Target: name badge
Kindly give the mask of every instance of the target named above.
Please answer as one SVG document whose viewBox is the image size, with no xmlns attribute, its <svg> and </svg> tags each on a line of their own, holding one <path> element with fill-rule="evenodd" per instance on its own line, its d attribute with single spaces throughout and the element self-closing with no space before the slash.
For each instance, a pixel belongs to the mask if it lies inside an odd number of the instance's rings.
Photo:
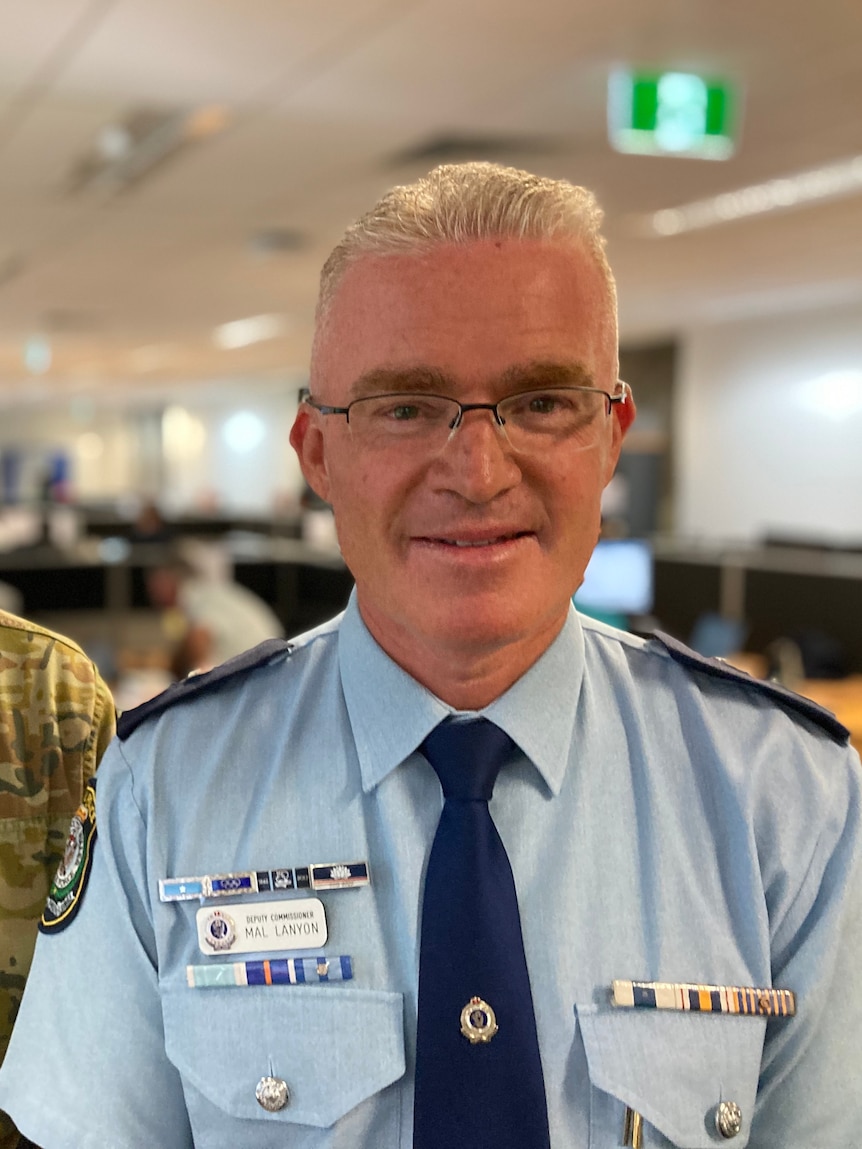
<svg viewBox="0 0 862 1149">
<path fill-rule="evenodd" d="M 281 951 L 321 947 L 328 939 L 324 906 L 318 898 L 295 898 L 275 901 L 231 904 L 230 909 L 203 907 L 196 914 L 199 947 L 202 953 L 209 955 L 228 953 L 247 953 L 265 951 Z"/>
</svg>

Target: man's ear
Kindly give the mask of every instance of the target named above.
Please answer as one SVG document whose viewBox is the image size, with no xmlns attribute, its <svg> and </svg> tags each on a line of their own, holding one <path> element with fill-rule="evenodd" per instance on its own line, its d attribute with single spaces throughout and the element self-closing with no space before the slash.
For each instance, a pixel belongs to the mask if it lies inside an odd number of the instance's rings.
<svg viewBox="0 0 862 1149">
<path fill-rule="evenodd" d="M 317 420 L 307 405 L 301 402 L 290 435 L 290 442 L 297 455 L 304 478 L 313 491 L 325 501 L 329 502 L 330 486 L 325 454 L 324 439 Z"/>
<path fill-rule="evenodd" d="M 605 479 L 605 485 L 609 482 L 616 468 L 624 438 L 636 415 L 636 409 L 632 393 L 628 391 L 624 402 L 613 405 L 612 412 L 613 421 L 611 449 L 608 458 L 608 467 Z"/>
<path fill-rule="evenodd" d="M 614 405 L 614 414 L 618 422 L 620 430 L 620 443 L 636 417 L 636 407 L 631 390 L 627 390 L 625 401 Z"/>
</svg>

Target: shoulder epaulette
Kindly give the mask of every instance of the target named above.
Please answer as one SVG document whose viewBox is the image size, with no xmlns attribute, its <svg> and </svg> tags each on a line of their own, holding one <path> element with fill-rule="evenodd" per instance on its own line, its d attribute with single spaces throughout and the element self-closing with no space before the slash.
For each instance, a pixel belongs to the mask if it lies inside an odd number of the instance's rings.
<svg viewBox="0 0 862 1149">
<path fill-rule="evenodd" d="M 661 632 L 655 632 L 651 637 L 663 646 L 674 660 L 692 669 L 718 678 L 732 681 L 766 695 L 784 707 L 804 716 L 822 728 L 837 742 L 846 744 L 851 733 L 829 710 L 775 682 L 756 678 L 720 659 L 702 656 L 670 636 Z"/>
<path fill-rule="evenodd" d="M 193 673 L 181 681 L 174 683 L 160 694 L 137 707 L 125 712 L 118 718 L 117 734 L 121 741 L 126 738 L 147 719 L 189 699 L 218 687 L 226 681 L 265 665 L 279 655 L 287 655 L 294 649 L 291 643 L 282 639 L 270 639 L 204 673 Z"/>
</svg>

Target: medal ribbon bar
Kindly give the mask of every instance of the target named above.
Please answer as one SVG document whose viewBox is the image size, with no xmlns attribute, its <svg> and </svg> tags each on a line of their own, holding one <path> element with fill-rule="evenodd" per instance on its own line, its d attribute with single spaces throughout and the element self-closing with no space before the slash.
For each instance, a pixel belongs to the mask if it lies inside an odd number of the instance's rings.
<svg viewBox="0 0 862 1149">
<path fill-rule="evenodd" d="M 293 958 L 187 966 L 187 983 L 191 988 L 240 987 L 263 985 L 298 985 L 323 982 L 352 980 L 352 958 L 348 955 L 301 957 Z"/>
<path fill-rule="evenodd" d="M 611 1002 L 616 1007 L 641 1008 L 763 1016 L 793 1016 L 796 1011 L 796 997 L 793 991 L 786 989 L 705 985 L 690 983 L 644 982 L 614 980 L 611 987 Z"/>
<path fill-rule="evenodd" d="M 159 883 L 159 897 L 162 902 L 202 899 L 248 894 L 298 890 L 318 890 L 348 888 L 370 884 L 369 863 L 362 862 L 315 864 L 301 867 L 254 871 L 235 872 L 202 876 L 161 879 Z"/>
</svg>

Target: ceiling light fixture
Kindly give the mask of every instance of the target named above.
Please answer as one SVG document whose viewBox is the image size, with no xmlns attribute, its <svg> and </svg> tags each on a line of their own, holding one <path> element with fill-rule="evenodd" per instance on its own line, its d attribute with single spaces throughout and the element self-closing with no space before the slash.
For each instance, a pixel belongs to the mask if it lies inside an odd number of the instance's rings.
<svg viewBox="0 0 862 1149">
<path fill-rule="evenodd" d="M 247 454 L 255 450 L 263 440 L 267 431 L 266 425 L 261 417 L 252 411 L 241 410 L 234 413 L 228 418 L 223 427 L 223 438 L 231 450 L 237 454 Z"/>
<path fill-rule="evenodd" d="M 24 347 L 23 358 L 26 369 L 31 375 L 40 375 L 46 373 L 51 367 L 53 356 L 51 344 L 48 338 L 42 335 L 34 335 L 27 339 Z"/>
<path fill-rule="evenodd" d="M 651 235 L 661 237 L 672 236 L 778 210 L 785 210 L 819 201 L 857 194 L 862 190 L 862 154 L 846 160 L 726 192 L 707 199 L 693 201 L 675 208 L 661 210 L 641 218 Z"/>
<path fill-rule="evenodd" d="M 862 410 L 862 372 L 854 369 L 834 371 L 805 382 L 798 388 L 797 399 L 806 410 L 840 423 L 849 417 L 858 415 Z"/>
<path fill-rule="evenodd" d="M 179 464 L 184 464 L 202 455 L 207 439 L 206 429 L 201 420 L 180 405 L 172 404 L 163 411 L 161 423 L 163 454 L 168 461 Z"/>
<path fill-rule="evenodd" d="M 130 110 L 123 119 L 106 124 L 100 130 L 91 148 L 75 162 L 69 176 L 69 191 L 74 192 L 101 189 L 116 193 L 127 189 L 140 181 L 167 160 L 173 158 L 190 145 L 198 144 L 222 132 L 229 126 L 230 118 L 228 110 L 220 105 L 207 105 L 190 110 L 141 107 Z"/>
<path fill-rule="evenodd" d="M 285 332 L 287 328 L 286 317 L 276 314 L 264 314 L 221 324 L 214 329 L 212 338 L 216 346 L 223 350 L 230 350 L 240 348 L 277 337 Z"/>
</svg>

